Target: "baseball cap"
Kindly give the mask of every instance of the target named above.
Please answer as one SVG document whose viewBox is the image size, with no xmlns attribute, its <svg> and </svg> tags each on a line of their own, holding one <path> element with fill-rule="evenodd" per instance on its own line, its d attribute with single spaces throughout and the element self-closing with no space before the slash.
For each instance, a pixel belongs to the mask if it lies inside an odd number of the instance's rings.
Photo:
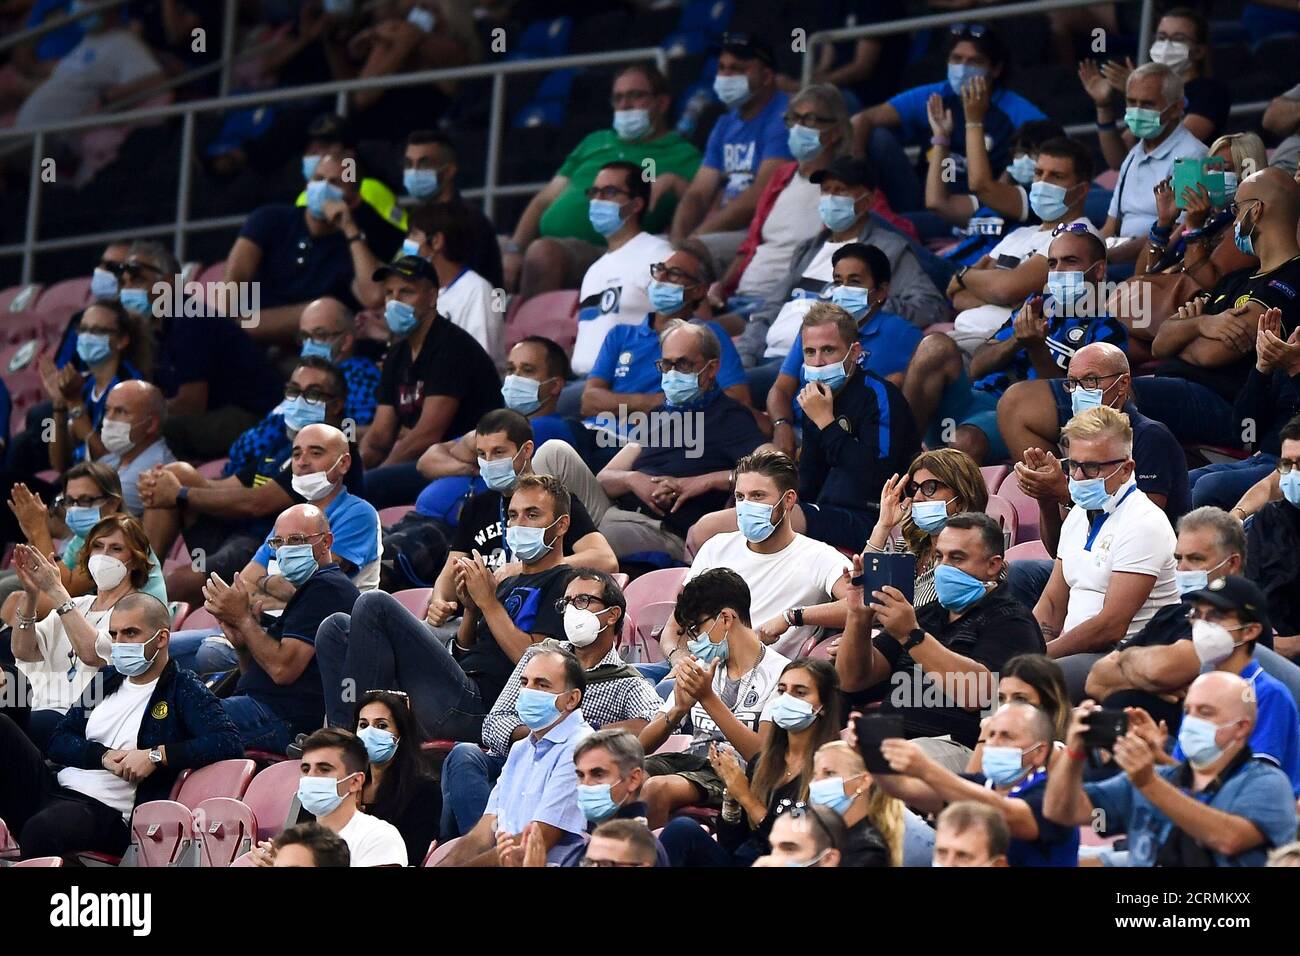
<svg viewBox="0 0 1300 956">
<path fill-rule="evenodd" d="M 437 274 L 432 264 L 422 257 L 406 255 L 398 258 L 388 265 L 381 266 L 372 274 L 372 281 L 379 282 L 392 275 L 397 275 L 405 278 L 423 280 L 438 284 Z"/>
<path fill-rule="evenodd" d="M 819 184 L 826 179 L 833 179 L 850 186 L 864 186 L 875 189 L 877 184 L 874 168 L 867 159 L 848 156 L 840 156 L 833 160 L 826 168 L 815 172 L 808 178 L 812 184 Z"/>
<path fill-rule="evenodd" d="M 731 32 L 723 34 L 712 47 L 713 52 L 728 52 L 741 59 L 757 59 L 772 68 L 776 68 L 775 56 L 772 47 L 764 40 L 743 32 Z"/>
<path fill-rule="evenodd" d="M 1243 576 L 1229 575 L 1211 582 L 1204 588 L 1184 595 L 1183 600 L 1189 602 L 1204 602 L 1222 611 L 1235 611 L 1243 623 L 1254 622 L 1263 625 L 1263 637 L 1271 636 L 1271 627 L 1268 615 L 1266 596 L 1256 584 Z"/>
<path fill-rule="evenodd" d="M 317 141 L 330 143 L 337 142 L 349 147 L 356 145 L 350 122 L 344 117 L 331 113 L 324 113 L 315 117 L 307 128 L 306 137 L 307 142 Z"/>
</svg>

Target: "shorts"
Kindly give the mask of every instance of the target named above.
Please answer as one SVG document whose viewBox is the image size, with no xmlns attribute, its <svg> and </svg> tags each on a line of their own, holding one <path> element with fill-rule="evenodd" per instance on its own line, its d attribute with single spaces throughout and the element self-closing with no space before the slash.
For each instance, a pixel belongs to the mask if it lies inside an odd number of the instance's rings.
<svg viewBox="0 0 1300 956">
<path fill-rule="evenodd" d="M 925 437 L 926 445 L 931 448 L 938 448 L 948 443 L 943 440 L 944 422 L 951 421 L 957 426 L 969 425 L 981 431 L 987 439 L 990 447 L 988 460 L 992 462 L 1002 461 L 1008 458 L 1010 453 L 1000 434 L 997 423 L 997 406 L 999 397 L 983 389 L 974 389 L 967 373 L 964 369 L 960 376 L 944 391 L 933 423 Z"/>
<path fill-rule="evenodd" d="M 644 759 L 647 776 L 676 775 L 681 776 L 697 786 L 706 795 L 700 804 L 710 806 L 721 806 L 724 784 L 705 756 L 682 752 L 648 756 Z"/>
<path fill-rule="evenodd" d="M 862 551 L 877 519 L 876 514 L 835 506 L 823 506 L 803 502 L 802 507 L 806 524 L 805 535 L 838 548 L 846 548 L 853 551 Z"/>
<path fill-rule="evenodd" d="M 182 532 L 188 555 L 192 557 L 196 549 L 204 551 L 204 573 L 216 573 L 229 582 L 246 566 L 263 543 L 263 539 L 242 531 L 232 531 L 228 522 L 205 514 Z"/>
<path fill-rule="evenodd" d="M 1059 426 L 1063 428 L 1073 416 L 1072 399 L 1070 394 L 1065 391 L 1064 379 L 1048 379 L 1057 413 Z"/>
</svg>

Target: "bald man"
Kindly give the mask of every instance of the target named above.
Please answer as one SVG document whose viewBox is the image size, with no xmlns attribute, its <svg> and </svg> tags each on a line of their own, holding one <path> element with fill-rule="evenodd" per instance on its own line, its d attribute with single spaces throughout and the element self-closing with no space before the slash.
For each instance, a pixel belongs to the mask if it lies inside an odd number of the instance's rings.
<svg viewBox="0 0 1300 956">
<path fill-rule="evenodd" d="M 108 451 L 99 461 L 117 471 L 122 485 L 124 507 L 135 516 L 140 517 L 145 509 L 138 487 L 139 476 L 148 470 L 176 461 L 163 436 L 163 425 L 166 413 L 166 401 L 161 390 L 151 383 L 140 380 L 119 382 L 109 393 L 99 437 Z"/>
<path fill-rule="evenodd" d="M 1098 707 L 1090 700 L 1075 709 L 1067 737 L 1067 754 L 1052 765 L 1043 808 L 1047 818 L 1066 826 L 1092 825 L 1105 835 L 1128 834 L 1129 866 L 1264 866 L 1269 850 L 1294 840 L 1296 829 L 1296 804 L 1287 775 L 1274 764 L 1253 757 L 1248 744 L 1257 718 L 1253 686 L 1236 674 L 1214 670 L 1197 678 L 1188 689 L 1178 741 L 1189 760 L 1156 769 L 1157 754 L 1164 751 L 1162 736 L 1144 710 L 1129 708 L 1128 730 L 1113 746 L 1114 760 L 1123 772 L 1099 783 L 1082 783 L 1086 754 L 1087 715 Z"/>
<path fill-rule="evenodd" d="M 343 375 L 347 385 L 347 400 L 343 417 L 356 424 L 355 437 L 359 439 L 373 420 L 376 406 L 376 392 L 380 379 L 380 366 L 371 359 L 355 354 L 357 327 L 355 312 L 335 297 L 322 297 L 312 301 L 304 308 L 299 320 L 298 335 L 301 357 L 317 356 L 334 364 Z"/>
<path fill-rule="evenodd" d="M 1157 375 L 1133 382 L 1137 401 L 1147 414 L 1167 424 L 1184 444 L 1198 442 L 1241 449 L 1253 441 L 1254 430 L 1233 407 L 1253 364 L 1256 335 L 1261 316 L 1269 309 L 1277 309 L 1284 341 L 1300 324 L 1300 249 L 1295 232 L 1300 216 L 1300 186 L 1281 170 L 1269 167 L 1242 180 L 1235 195 L 1236 215 L 1233 229 L 1240 251 L 1259 257 L 1258 271 L 1241 270 L 1223 277 L 1204 298 L 1195 299 L 1162 323 L 1150 347 L 1158 362 Z"/>
<path fill-rule="evenodd" d="M 315 654 L 315 635 L 322 620 L 335 612 L 350 613 L 360 592 L 332 557 L 333 536 L 327 515 L 314 504 L 299 504 L 282 511 L 266 544 L 274 553 L 281 574 L 294 588 L 280 615 L 267 627 L 262 626 L 263 598 L 254 598 L 241 579 L 231 586 L 212 573 L 203 587 L 204 607 L 221 623 L 222 631 L 237 653 L 240 676 L 235 695 L 220 701 L 236 726 L 245 747 L 283 753 L 299 734 L 309 734 L 323 724 L 324 706 L 321 678 Z"/>
</svg>

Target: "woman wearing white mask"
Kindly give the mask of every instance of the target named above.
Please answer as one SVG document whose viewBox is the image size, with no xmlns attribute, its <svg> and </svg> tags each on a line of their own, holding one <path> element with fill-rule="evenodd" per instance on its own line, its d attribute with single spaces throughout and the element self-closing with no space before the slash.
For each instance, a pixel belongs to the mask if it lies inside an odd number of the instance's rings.
<svg viewBox="0 0 1300 956">
<path fill-rule="evenodd" d="M 91 576 L 97 591 L 74 598 L 69 595 L 55 563 L 31 546 L 19 544 L 13 560 L 24 590 L 13 629 L 12 647 L 19 671 L 26 676 L 30 688 L 27 733 L 42 750 L 58 722 L 83 693 L 101 667 L 109 665 L 111 644 L 106 629 L 111 609 L 122 596 L 141 589 L 149 577 L 150 549 L 142 528 L 132 517 L 118 514 L 102 520 L 89 533 L 78 560 L 78 570 Z M 42 596 L 55 608 L 42 618 L 37 611 Z"/>
</svg>

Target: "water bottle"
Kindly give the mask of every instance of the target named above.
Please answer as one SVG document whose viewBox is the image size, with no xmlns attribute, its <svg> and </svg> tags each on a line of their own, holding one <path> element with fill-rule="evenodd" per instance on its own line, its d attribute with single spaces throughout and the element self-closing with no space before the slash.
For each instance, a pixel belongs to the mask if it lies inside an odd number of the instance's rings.
<svg viewBox="0 0 1300 956">
<path fill-rule="evenodd" d="M 741 811 L 741 807 L 738 801 L 724 788 L 722 796 L 721 815 L 722 820 L 729 824 L 738 824 L 740 821 Z"/>
</svg>

